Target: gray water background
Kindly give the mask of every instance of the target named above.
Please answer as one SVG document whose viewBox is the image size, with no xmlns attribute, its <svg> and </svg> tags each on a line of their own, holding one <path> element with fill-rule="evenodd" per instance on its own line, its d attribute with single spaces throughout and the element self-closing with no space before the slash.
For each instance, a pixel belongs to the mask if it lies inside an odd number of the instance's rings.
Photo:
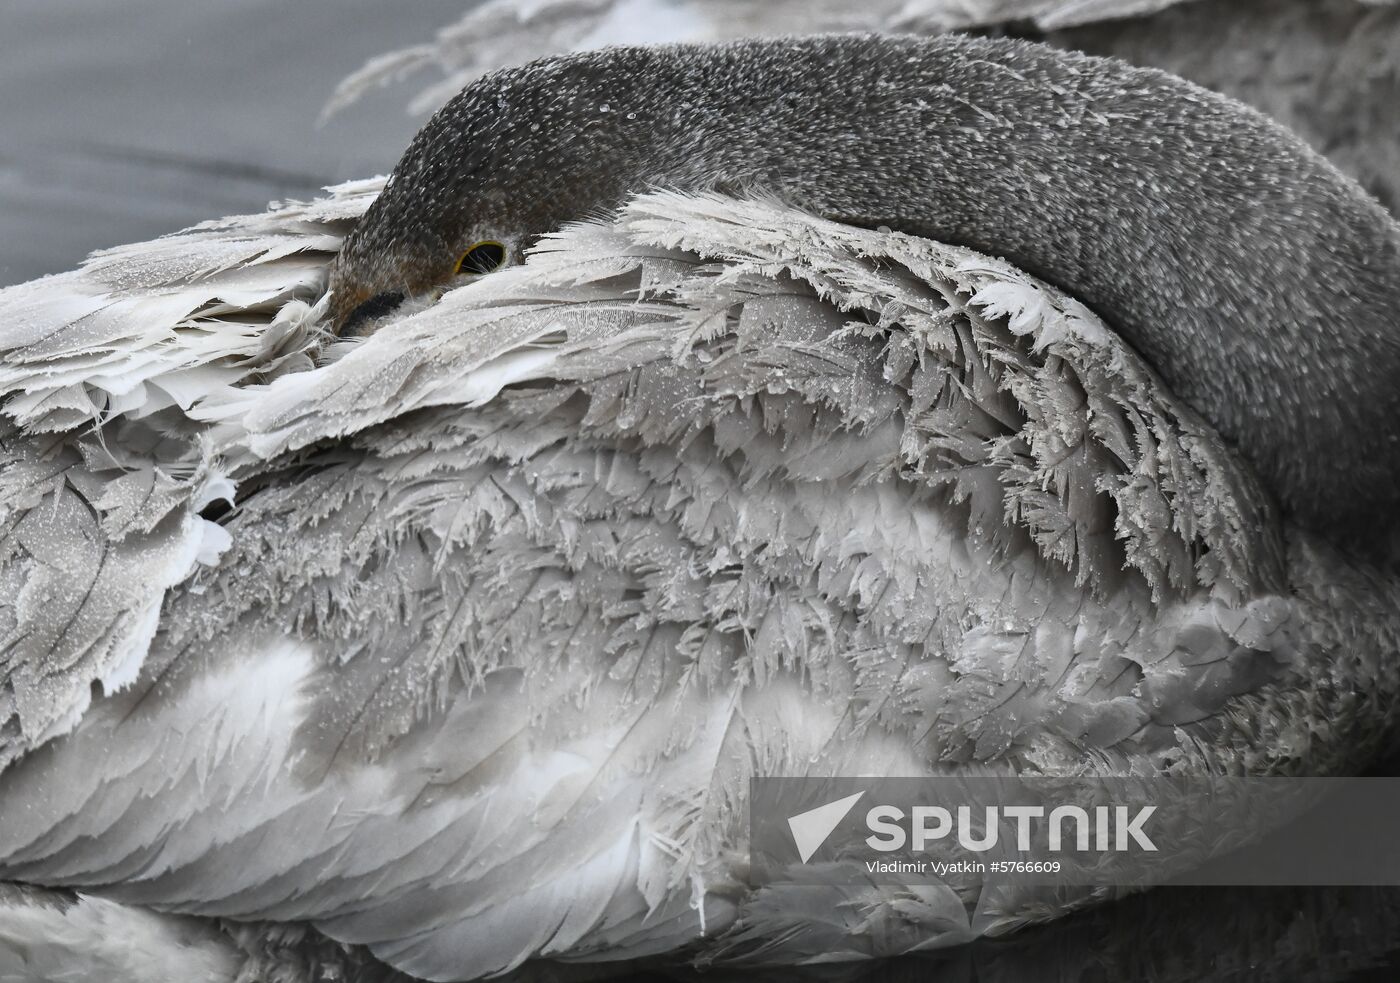
<svg viewBox="0 0 1400 983">
<path fill-rule="evenodd" d="M 378 92 L 318 129 L 316 119 L 337 82 L 374 55 L 428 39 L 472 4 L 466 0 L 0 0 L 0 286 L 71 268 L 93 249 L 151 238 L 215 216 L 261 210 L 273 198 L 313 196 L 324 184 L 386 172 L 422 122 L 403 111 L 411 86 Z"/>
</svg>

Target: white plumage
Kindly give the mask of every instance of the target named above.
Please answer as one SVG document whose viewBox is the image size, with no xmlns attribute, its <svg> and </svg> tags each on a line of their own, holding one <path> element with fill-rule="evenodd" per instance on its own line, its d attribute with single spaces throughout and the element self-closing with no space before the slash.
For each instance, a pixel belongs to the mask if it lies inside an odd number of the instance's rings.
<svg viewBox="0 0 1400 983">
<path fill-rule="evenodd" d="M 547 240 L 526 264 L 481 279 L 355 343 L 321 336 L 316 306 L 327 261 L 378 187 L 366 181 L 307 206 L 293 205 L 98 255 L 79 271 L 0 292 L 5 457 L 0 466 L 0 761 L 0 878 L 82 891 L 161 912 L 311 925 L 423 979 L 467 979 L 536 958 L 605 959 L 669 952 L 700 959 L 793 962 L 878 955 L 955 942 L 1048 915 L 1044 908 L 959 883 L 911 899 L 874 887 L 839 906 L 746 888 L 744 791 L 750 776 L 795 773 L 920 775 L 953 770 L 1328 773 L 1358 768 L 1387 742 L 1397 688 L 1395 580 L 1282 523 L 1220 440 L 1084 307 L 995 259 L 903 235 L 839 226 L 769 202 L 655 193 Z"/>
</svg>

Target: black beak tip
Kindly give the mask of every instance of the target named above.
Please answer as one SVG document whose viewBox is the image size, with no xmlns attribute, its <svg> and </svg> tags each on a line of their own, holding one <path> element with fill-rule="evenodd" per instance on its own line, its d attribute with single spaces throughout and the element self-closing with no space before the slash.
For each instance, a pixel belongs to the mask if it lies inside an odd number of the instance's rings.
<svg viewBox="0 0 1400 983">
<path fill-rule="evenodd" d="M 362 303 L 350 313 L 337 333 L 341 337 L 356 337 L 363 333 L 363 326 L 368 322 L 390 313 L 399 307 L 404 301 L 405 297 L 404 293 L 396 291 L 378 293 Z"/>
</svg>

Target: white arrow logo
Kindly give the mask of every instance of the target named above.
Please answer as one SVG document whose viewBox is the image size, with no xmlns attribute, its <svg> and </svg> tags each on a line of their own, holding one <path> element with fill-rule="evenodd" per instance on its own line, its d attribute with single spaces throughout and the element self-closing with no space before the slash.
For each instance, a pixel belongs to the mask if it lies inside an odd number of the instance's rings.
<svg viewBox="0 0 1400 983">
<path fill-rule="evenodd" d="M 806 864 L 864 793 L 862 791 L 789 818 L 788 823 L 802 863 Z"/>
</svg>

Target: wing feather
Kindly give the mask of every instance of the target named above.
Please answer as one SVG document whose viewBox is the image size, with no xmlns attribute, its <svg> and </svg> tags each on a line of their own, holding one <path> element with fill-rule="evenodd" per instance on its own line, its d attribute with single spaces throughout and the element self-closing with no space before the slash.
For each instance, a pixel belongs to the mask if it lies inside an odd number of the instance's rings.
<svg viewBox="0 0 1400 983">
<path fill-rule="evenodd" d="M 323 346 L 303 300 L 267 315 L 280 343 L 257 347 L 244 377 L 197 376 L 169 407 L 109 403 L 100 429 L 10 430 L 0 488 L 0 580 L 28 589 L 22 610 L 0 607 L 0 627 L 21 639 L 59 638 L 46 618 L 70 610 L 72 645 L 7 656 L 7 746 L 25 755 L 0 785 L 2 875 L 102 889 L 126 902 L 239 919 L 306 920 L 412 970 L 446 976 L 457 966 L 505 968 L 537 954 L 585 958 L 665 951 L 705 933 L 727 954 L 798 959 L 819 944 L 873 953 L 1034 915 L 961 886 L 919 897 L 863 896 L 869 917 L 791 923 L 796 898 L 746 895 L 731 859 L 745 837 L 740 807 L 750 776 L 798 772 L 915 774 L 948 768 L 1072 770 L 1087 757 L 1128 766 L 1249 770 L 1344 765 L 1366 752 L 1355 731 L 1379 712 L 1341 694 L 1397 692 L 1392 614 L 1367 610 L 1364 638 L 1330 628 L 1338 600 L 1288 585 L 1363 576 L 1278 519 L 1254 480 L 1200 420 L 1084 307 L 998 261 L 924 240 L 835 225 L 769 202 L 653 192 L 611 218 L 562 230 L 521 265 L 479 280 L 357 342 Z M 62 386 L 99 400 L 93 379 L 139 370 L 151 388 L 202 368 L 207 345 L 247 344 L 245 311 L 228 311 L 190 328 L 181 304 L 140 328 L 177 339 L 152 362 L 145 347 Z M 117 574 L 91 601 L 68 597 L 105 563 Z M 137 682 L 87 706 L 90 679 Z M 216 526 L 197 512 L 218 495 L 235 501 Z M 316 241 L 325 226 L 294 211 L 289 224 Z M 1355 605 L 1394 589 L 1389 582 L 1350 592 Z M 1333 731 L 1300 735 L 1300 719 L 1327 719 Z M 40 702 L 29 678 L 59 679 Z"/>
</svg>

